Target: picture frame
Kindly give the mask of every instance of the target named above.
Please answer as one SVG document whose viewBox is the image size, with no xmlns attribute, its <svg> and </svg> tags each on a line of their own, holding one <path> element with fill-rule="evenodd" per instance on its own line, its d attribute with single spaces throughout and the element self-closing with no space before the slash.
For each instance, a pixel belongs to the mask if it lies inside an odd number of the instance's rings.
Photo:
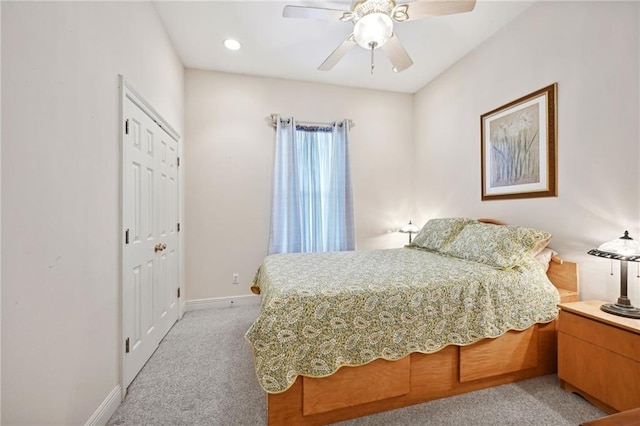
<svg viewBox="0 0 640 426">
<path fill-rule="evenodd" d="M 481 115 L 481 201 L 545 197 L 557 197 L 557 83 L 554 83 Z"/>
</svg>

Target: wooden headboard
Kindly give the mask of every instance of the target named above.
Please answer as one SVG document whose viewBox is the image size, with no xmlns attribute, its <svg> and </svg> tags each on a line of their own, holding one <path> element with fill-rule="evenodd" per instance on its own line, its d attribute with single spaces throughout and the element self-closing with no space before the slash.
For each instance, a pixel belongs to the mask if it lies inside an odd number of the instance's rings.
<svg viewBox="0 0 640 426">
<path fill-rule="evenodd" d="M 478 218 L 480 219 L 476 219 L 480 222 L 491 224 L 500 225 L 506 225 L 506 223 L 499 221 L 495 219 L 489 218 Z"/>
<path fill-rule="evenodd" d="M 579 283 L 578 263 L 564 261 L 556 257 L 554 257 L 550 263 L 547 275 L 549 279 L 559 291 L 562 303 L 569 302 L 578 301 Z"/>
</svg>

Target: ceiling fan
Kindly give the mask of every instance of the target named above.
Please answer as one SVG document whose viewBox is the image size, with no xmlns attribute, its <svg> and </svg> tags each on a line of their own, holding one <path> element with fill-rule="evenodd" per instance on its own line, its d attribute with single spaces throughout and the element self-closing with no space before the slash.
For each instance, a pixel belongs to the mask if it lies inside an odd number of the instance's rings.
<svg viewBox="0 0 640 426">
<path fill-rule="evenodd" d="M 396 35 L 393 29 L 394 22 L 399 23 L 435 16 L 447 15 L 472 11 L 475 6 L 476 0 L 419 0 L 396 4 L 396 0 L 355 0 L 350 10 L 342 10 L 314 7 L 287 5 L 283 11 L 283 17 L 328 20 L 338 20 L 344 22 L 352 22 L 354 26 L 353 32 L 331 53 L 318 69 L 324 71 L 331 70 L 346 54 L 353 47 L 357 44 L 371 51 L 371 74 L 374 68 L 373 55 L 375 49 L 381 48 L 392 63 L 394 71 L 399 72 L 404 70 L 411 66 L 413 62 Z"/>
</svg>

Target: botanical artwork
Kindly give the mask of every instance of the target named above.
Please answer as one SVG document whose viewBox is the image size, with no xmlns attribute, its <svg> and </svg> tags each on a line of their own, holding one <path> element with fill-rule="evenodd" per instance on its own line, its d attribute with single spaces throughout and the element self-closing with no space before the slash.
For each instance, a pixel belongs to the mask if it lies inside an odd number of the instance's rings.
<svg viewBox="0 0 640 426">
<path fill-rule="evenodd" d="M 556 83 L 546 87 L 487 113 L 481 116 L 481 144 L 482 200 L 545 197 L 557 195 L 556 144 Z"/>
<path fill-rule="evenodd" d="M 539 117 L 537 105 L 532 105 L 495 120 L 490 125 L 490 151 L 492 168 L 490 178 L 491 187 L 516 185 L 540 182 L 540 171 L 539 126 Z"/>
</svg>

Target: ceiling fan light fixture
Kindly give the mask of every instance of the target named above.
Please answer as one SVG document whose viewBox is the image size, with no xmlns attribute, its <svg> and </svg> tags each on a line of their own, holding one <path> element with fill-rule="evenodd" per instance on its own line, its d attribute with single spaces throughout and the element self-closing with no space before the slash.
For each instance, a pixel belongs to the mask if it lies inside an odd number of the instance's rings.
<svg viewBox="0 0 640 426">
<path fill-rule="evenodd" d="M 373 74 L 373 58 L 375 49 L 381 48 L 393 66 L 393 72 L 401 72 L 412 66 L 413 62 L 411 58 L 393 30 L 394 22 L 401 23 L 429 17 L 455 14 L 469 12 L 475 8 L 476 0 L 401 0 L 400 5 L 394 0 L 353 0 L 349 10 L 320 7 L 287 5 L 283 10 L 283 18 L 294 18 L 317 19 L 332 21 L 351 22 L 355 25 L 352 32 L 325 60 L 318 69 L 322 71 L 327 71 L 331 69 L 344 57 L 347 52 L 357 44 L 363 48 L 370 51 L 371 57 L 371 69 Z"/>
<path fill-rule="evenodd" d="M 393 31 L 393 21 L 386 13 L 369 13 L 361 18 L 355 23 L 354 30 L 354 37 L 356 42 L 363 48 L 368 49 L 372 47 L 377 48 L 382 46 L 391 38 Z"/>
</svg>

